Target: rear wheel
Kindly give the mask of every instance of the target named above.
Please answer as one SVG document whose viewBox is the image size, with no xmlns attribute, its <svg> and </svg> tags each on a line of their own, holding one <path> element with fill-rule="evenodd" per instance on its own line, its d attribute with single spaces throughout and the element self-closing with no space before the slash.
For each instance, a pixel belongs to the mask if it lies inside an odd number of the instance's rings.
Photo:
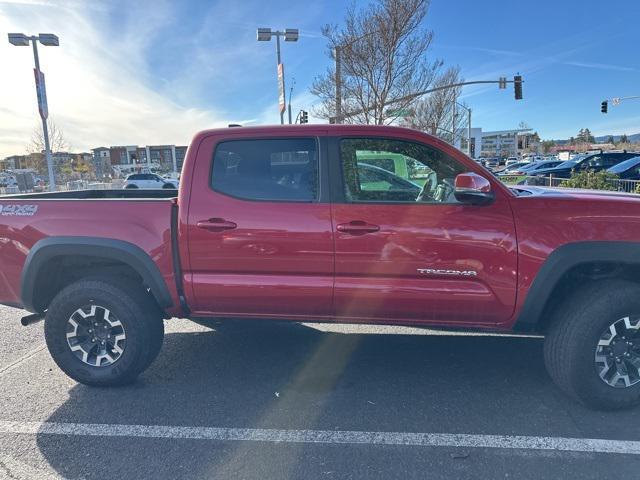
<svg viewBox="0 0 640 480">
<path fill-rule="evenodd" d="M 636 284 L 620 280 L 609 280 L 592 284 L 570 297 L 555 313 L 553 322 L 546 337 L 544 349 L 546 366 L 550 375 L 559 386 L 572 397 L 591 407 L 603 409 L 618 409 L 640 404 L 640 288 Z"/>
<path fill-rule="evenodd" d="M 66 287 L 51 302 L 45 318 L 45 337 L 50 354 L 59 367 L 74 380 L 89 385 L 104 386 L 130 383 L 151 364 L 159 352 L 163 341 L 164 329 L 160 311 L 140 285 L 132 281 L 95 278 L 81 280 Z"/>
<path fill-rule="evenodd" d="M 135 189 L 140 188 L 137 185 L 133 184 L 129 184 L 124 188 L 129 189 Z"/>
</svg>

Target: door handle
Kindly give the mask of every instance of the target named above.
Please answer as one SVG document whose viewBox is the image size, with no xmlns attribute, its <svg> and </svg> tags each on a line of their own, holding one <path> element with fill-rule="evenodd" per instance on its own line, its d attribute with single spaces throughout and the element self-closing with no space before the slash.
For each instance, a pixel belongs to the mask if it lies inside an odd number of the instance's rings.
<svg viewBox="0 0 640 480">
<path fill-rule="evenodd" d="M 373 233 L 379 231 L 380 227 L 377 225 L 367 223 L 363 221 L 352 221 L 348 223 L 338 224 L 335 228 L 340 232 L 348 233 L 356 235 L 358 234 Z"/>
<path fill-rule="evenodd" d="M 227 221 L 222 218 L 209 218 L 211 219 L 198 221 L 196 224 L 196 227 L 212 231 L 222 231 L 227 230 L 234 229 L 238 226 L 235 222 Z"/>
</svg>

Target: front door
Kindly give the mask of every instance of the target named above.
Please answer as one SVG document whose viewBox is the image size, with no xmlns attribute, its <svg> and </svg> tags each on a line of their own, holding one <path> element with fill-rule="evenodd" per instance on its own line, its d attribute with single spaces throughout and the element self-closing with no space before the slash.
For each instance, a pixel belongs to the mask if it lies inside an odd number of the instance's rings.
<svg viewBox="0 0 640 480">
<path fill-rule="evenodd" d="M 453 182 L 457 174 L 480 169 L 450 147 L 431 145 L 427 137 L 383 139 L 354 136 L 331 140 L 332 169 L 341 171 L 343 182 L 332 192 L 336 255 L 334 301 L 335 315 L 342 319 L 406 322 L 422 321 L 447 325 L 491 326 L 507 321 L 513 311 L 515 302 L 517 257 L 514 224 L 506 193 L 494 185 L 496 196 L 494 203 L 483 206 L 460 204 L 453 195 Z M 399 158 L 404 162 L 403 168 L 398 168 Z M 480 170 L 488 179 L 490 174 Z"/>
<path fill-rule="evenodd" d="M 187 288 L 192 288 L 193 295 L 192 306 L 195 314 L 253 316 L 300 317 L 319 317 L 331 315 L 333 276 L 333 241 L 329 203 L 320 199 L 320 141 L 317 137 L 299 134 L 285 138 L 256 138 L 236 134 L 233 139 L 212 136 L 205 138 L 199 148 L 193 179 L 188 217 L 189 276 Z"/>
</svg>

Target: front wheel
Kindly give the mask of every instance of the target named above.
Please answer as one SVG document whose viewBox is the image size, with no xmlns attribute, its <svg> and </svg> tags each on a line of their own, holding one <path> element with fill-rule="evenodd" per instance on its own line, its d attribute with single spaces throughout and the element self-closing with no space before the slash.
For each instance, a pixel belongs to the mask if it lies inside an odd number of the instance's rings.
<svg viewBox="0 0 640 480">
<path fill-rule="evenodd" d="M 553 322 L 546 336 L 544 350 L 546 367 L 551 377 L 570 396 L 591 407 L 602 409 L 617 409 L 630 407 L 640 403 L 640 288 L 637 284 L 620 280 L 608 280 L 592 284 L 569 298 L 555 313 Z"/>
<path fill-rule="evenodd" d="M 139 284 L 127 281 L 95 278 L 80 280 L 64 288 L 51 302 L 45 318 L 45 336 L 49 352 L 58 366 L 69 376 L 80 383 L 97 386 L 109 386 L 130 383 L 150 365 L 159 352 L 163 341 L 164 327 L 159 309 Z"/>
</svg>

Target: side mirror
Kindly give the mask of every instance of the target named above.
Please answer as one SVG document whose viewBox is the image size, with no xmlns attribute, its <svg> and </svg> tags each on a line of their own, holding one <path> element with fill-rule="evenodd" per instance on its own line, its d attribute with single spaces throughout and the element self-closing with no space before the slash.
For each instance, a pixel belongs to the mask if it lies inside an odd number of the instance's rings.
<svg viewBox="0 0 640 480">
<path fill-rule="evenodd" d="M 454 196 L 459 202 L 464 203 L 478 205 L 482 205 L 490 203 L 494 200 L 495 195 L 491 188 L 490 182 L 482 176 L 471 172 L 459 174 L 455 179 L 455 187 Z"/>
</svg>

